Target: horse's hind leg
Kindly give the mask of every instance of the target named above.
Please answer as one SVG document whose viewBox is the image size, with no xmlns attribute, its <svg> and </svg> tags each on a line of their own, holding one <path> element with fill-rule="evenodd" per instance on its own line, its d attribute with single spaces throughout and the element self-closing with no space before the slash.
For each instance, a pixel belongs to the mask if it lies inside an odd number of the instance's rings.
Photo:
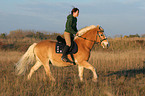
<svg viewBox="0 0 145 96">
<path fill-rule="evenodd" d="M 48 63 L 44 65 L 44 68 L 46 72 L 46 74 L 49 78 L 51 81 L 55 81 L 54 77 L 53 77 L 51 72 L 50 69 L 49 63 Z"/>
<path fill-rule="evenodd" d="M 45 58 L 40 55 L 39 58 L 39 59 L 42 63 L 46 72 L 46 74 L 49 78 L 51 81 L 55 81 L 55 80 L 51 73 L 49 63 L 49 59 L 47 58 Z"/>
<path fill-rule="evenodd" d="M 83 68 L 90 69 L 93 73 L 93 79 L 91 79 L 95 82 L 97 82 L 97 78 L 96 69 L 90 64 L 86 61 L 82 61 L 84 62 L 79 63 L 79 65 L 85 67 Z M 81 73 L 80 72 L 80 74 L 81 74 Z"/>
<path fill-rule="evenodd" d="M 40 61 L 37 61 L 33 67 L 31 69 L 29 75 L 28 73 L 28 78 L 27 78 L 29 81 L 32 75 L 42 64 Z"/>
</svg>

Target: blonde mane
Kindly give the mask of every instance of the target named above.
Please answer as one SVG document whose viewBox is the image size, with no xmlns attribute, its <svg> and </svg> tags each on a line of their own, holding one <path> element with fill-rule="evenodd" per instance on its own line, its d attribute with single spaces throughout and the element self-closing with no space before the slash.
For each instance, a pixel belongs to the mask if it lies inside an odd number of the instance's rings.
<svg viewBox="0 0 145 96">
<path fill-rule="evenodd" d="M 79 35 L 80 36 L 81 36 L 87 32 L 88 31 L 97 27 L 98 26 L 92 25 L 85 27 L 79 30 L 78 32 L 78 36 L 74 36 L 76 37 L 74 38 L 77 39 Z"/>
</svg>

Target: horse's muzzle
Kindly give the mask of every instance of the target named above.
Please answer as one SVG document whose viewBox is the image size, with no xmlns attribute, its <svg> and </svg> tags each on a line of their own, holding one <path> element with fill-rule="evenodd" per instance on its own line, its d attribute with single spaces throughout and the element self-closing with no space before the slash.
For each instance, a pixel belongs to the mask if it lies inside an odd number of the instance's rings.
<svg viewBox="0 0 145 96">
<path fill-rule="evenodd" d="M 108 49 L 110 45 L 109 42 L 102 42 L 101 44 L 103 48 L 107 48 Z"/>
</svg>

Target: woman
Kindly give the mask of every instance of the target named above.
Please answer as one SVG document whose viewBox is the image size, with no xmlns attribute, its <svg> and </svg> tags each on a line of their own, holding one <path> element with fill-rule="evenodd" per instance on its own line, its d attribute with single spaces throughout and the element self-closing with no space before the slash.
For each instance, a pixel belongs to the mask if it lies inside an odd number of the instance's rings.
<svg viewBox="0 0 145 96">
<path fill-rule="evenodd" d="M 64 37 L 66 42 L 66 46 L 64 47 L 63 54 L 61 58 L 64 62 L 70 62 L 70 61 L 67 57 L 68 52 L 71 45 L 71 41 L 73 40 L 75 34 L 76 36 L 77 34 L 77 30 L 78 32 L 76 25 L 77 27 L 77 18 L 75 17 L 78 17 L 79 13 L 79 9 L 77 8 L 73 8 L 70 15 L 67 16 L 67 20 L 66 24 L 65 28 L 66 27 L 64 34 Z"/>
</svg>

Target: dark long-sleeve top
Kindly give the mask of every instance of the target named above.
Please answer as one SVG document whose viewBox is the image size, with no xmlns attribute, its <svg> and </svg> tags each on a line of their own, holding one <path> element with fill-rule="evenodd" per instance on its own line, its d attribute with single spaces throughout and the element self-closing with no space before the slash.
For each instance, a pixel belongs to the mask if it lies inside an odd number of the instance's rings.
<svg viewBox="0 0 145 96">
<path fill-rule="evenodd" d="M 76 25 L 77 27 L 77 18 L 75 16 L 74 18 L 72 14 L 71 14 L 67 16 L 67 20 L 65 28 L 65 32 L 67 32 L 71 33 L 71 35 L 78 33 L 76 32 L 78 31 Z"/>
</svg>

